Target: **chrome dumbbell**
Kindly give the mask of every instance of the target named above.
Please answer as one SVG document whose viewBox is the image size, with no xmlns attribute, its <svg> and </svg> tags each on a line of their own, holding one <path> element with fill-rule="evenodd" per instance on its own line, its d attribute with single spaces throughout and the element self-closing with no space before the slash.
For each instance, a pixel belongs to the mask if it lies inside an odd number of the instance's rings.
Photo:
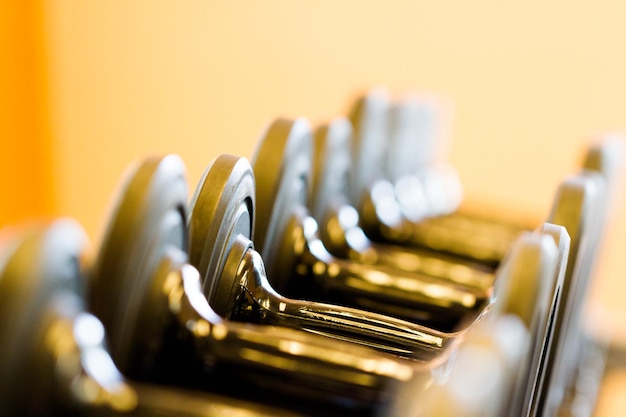
<svg viewBox="0 0 626 417">
<path fill-rule="evenodd" d="M 274 292 L 264 275 L 263 264 L 249 241 L 249 225 L 253 221 L 254 193 L 249 190 L 253 176 L 245 159 L 222 154 L 206 171 L 193 199 L 190 221 L 190 251 L 192 260 L 204 276 L 204 292 L 219 314 L 230 319 L 255 323 L 271 323 L 365 343 L 372 341 L 371 326 L 358 327 L 358 323 L 353 320 L 355 310 L 288 299 Z M 497 301 L 482 322 L 495 320 L 491 316 L 516 316 L 523 327 L 530 354 L 516 353 L 506 360 L 507 372 L 519 374 L 516 378 L 511 376 L 501 394 L 502 400 L 498 410 L 510 410 L 512 406 L 522 407 L 517 401 L 527 395 L 527 386 L 534 387 L 535 383 L 526 383 L 539 377 L 546 347 L 551 343 L 551 332 L 569 249 L 569 239 L 564 227 L 546 224 L 538 233 L 522 235 L 511 255 L 506 258 L 498 272 L 498 291 Z M 452 348 L 454 354 L 441 356 L 428 363 L 415 364 L 423 388 L 439 381 L 456 365 L 456 348 Z M 378 336 L 381 341 L 371 346 L 376 348 L 385 343 L 386 333 Z M 472 338 L 473 329 L 457 344 L 462 350 L 463 339 Z M 428 398 L 415 398 L 415 407 L 420 408 L 420 401 Z M 512 346 L 497 346 L 506 350 Z M 506 345 L 506 341 L 497 341 Z"/>
<path fill-rule="evenodd" d="M 364 228 L 372 238 L 427 248 L 472 259 L 496 267 L 506 253 L 510 244 L 521 231 L 531 229 L 528 225 L 500 222 L 482 218 L 475 214 L 454 212 L 460 201 L 460 186 L 455 172 L 445 164 L 444 169 L 428 167 L 429 155 L 421 154 L 430 152 L 437 137 L 421 131 L 430 121 L 420 118 L 419 113 L 430 112 L 426 119 L 434 113 L 429 103 L 420 103 L 410 98 L 393 107 L 385 91 L 375 90 L 357 100 L 350 112 L 350 119 L 354 127 L 352 189 L 352 204 L 359 209 Z"/>
<path fill-rule="evenodd" d="M 569 249 L 569 237 L 563 227 L 545 223 L 536 233 L 525 232 L 513 243 L 498 275 L 497 301 L 492 310 L 465 338 L 449 368 L 448 377 L 443 384 L 435 383 L 429 387 L 417 416 L 450 415 L 491 417 L 508 415 L 513 416 L 524 416 L 522 407 L 533 400 L 527 397 L 528 388 L 533 387 L 535 379 L 540 375 L 544 346 L 550 346 L 551 326 L 554 317 L 553 312 L 558 304 L 558 296 Z"/>
<path fill-rule="evenodd" d="M 239 414 L 261 417 L 294 415 L 280 410 L 212 394 L 169 389 L 129 381 L 122 376 L 105 347 L 106 334 L 100 320 L 84 310 L 82 299 L 77 294 L 82 283 L 81 259 L 85 254 L 87 239 L 81 227 L 73 220 L 63 219 L 44 225 L 32 226 L 14 233 L 0 246 L 0 320 L 0 391 L 2 398 L 0 409 L 0 416 L 68 416 L 161 416 L 166 415 L 214 417 Z"/>
<path fill-rule="evenodd" d="M 414 368 L 389 356 L 317 335 L 276 327 L 227 322 L 214 311 L 201 290 L 202 282 L 197 270 L 187 262 L 183 250 L 186 246 L 186 184 L 184 166 L 178 157 L 147 159 L 130 174 L 113 212 L 92 273 L 89 291 L 93 310 L 102 320 L 110 335 L 113 358 L 124 372 L 136 379 L 206 390 L 280 407 L 307 415 L 371 415 L 400 413 L 407 399 L 403 393 L 414 377 Z M 236 211 L 226 214 L 213 237 L 231 242 L 229 233 L 251 231 L 253 218 L 245 212 L 246 204 L 230 195 L 227 202 Z M 218 306 L 229 301 L 218 299 Z"/>
<path fill-rule="evenodd" d="M 278 292 L 290 297 L 328 302 L 369 310 L 410 321 L 425 323 L 440 330 L 455 331 L 471 324 L 491 301 L 491 288 L 474 288 L 469 286 L 453 285 L 438 278 L 378 265 L 374 266 L 332 257 L 317 235 L 317 223 L 308 213 L 307 205 L 311 180 L 312 149 L 310 124 L 304 119 L 290 120 L 278 119 L 271 125 L 262 138 L 253 163 L 257 185 L 257 219 L 254 238 L 255 243 L 265 262 L 269 281 Z"/>
<path fill-rule="evenodd" d="M 347 119 L 340 117 L 316 129 L 314 136 L 314 155 L 311 190 L 309 205 L 311 215 L 318 221 L 320 238 L 326 247 L 333 255 L 362 263 L 385 265 L 404 271 L 436 278 L 455 285 L 471 287 L 486 291 L 494 285 L 494 269 L 486 265 L 426 249 L 389 244 L 383 244 L 370 240 L 361 227 L 358 210 L 349 203 L 350 190 L 351 158 L 350 149 L 352 129 Z"/>
<path fill-rule="evenodd" d="M 253 246 L 252 237 L 255 214 L 254 174 L 247 160 L 236 156 L 222 155 L 213 162 L 203 177 L 192 200 L 189 227 L 190 244 L 189 249 L 191 263 L 198 268 L 203 278 L 205 295 L 218 314 L 231 320 L 277 325 L 299 329 L 341 340 L 346 340 L 398 356 L 427 361 L 442 355 L 461 333 L 444 333 L 410 322 L 389 316 L 343 306 L 286 298 L 276 291 L 266 273 L 263 260 Z M 296 209 L 289 217 L 281 217 L 281 221 L 301 221 L 297 211 L 299 201 L 289 199 Z M 292 259 L 284 258 L 281 262 L 290 263 Z M 285 184 L 293 184 L 287 176 Z"/>
<path fill-rule="evenodd" d="M 572 236 L 572 248 L 564 282 L 561 306 L 555 328 L 557 342 L 552 348 L 552 360 L 546 364 L 548 374 L 546 380 L 546 389 L 541 392 L 540 402 L 544 415 L 548 415 L 569 402 L 565 400 L 568 391 L 574 383 L 575 376 L 583 359 L 581 350 L 585 343 L 582 327 L 582 316 L 592 271 L 592 265 L 597 256 L 597 251 L 603 227 L 607 199 L 606 178 L 595 172 L 586 171 L 566 179 L 557 192 L 557 199 L 550 214 L 550 220 L 564 225 Z"/>
</svg>

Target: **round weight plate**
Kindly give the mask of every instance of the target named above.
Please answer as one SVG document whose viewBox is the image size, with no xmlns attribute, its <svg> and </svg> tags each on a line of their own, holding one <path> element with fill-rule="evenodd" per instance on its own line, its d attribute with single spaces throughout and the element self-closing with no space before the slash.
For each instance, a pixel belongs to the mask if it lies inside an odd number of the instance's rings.
<svg viewBox="0 0 626 417">
<path fill-rule="evenodd" d="M 352 134 L 351 124 L 344 118 L 337 118 L 328 125 L 317 129 L 314 136 L 314 153 L 312 191 L 309 207 L 314 218 L 321 222 L 331 205 L 339 203 L 346 203 L 349 193 L 349 178 L 351 165 L 350 156 L 350 142 Z"/>
<path fill-rule="evenodd" d="M 89 294 L 93 311 L 102 321 L 110 337 L 112 356 L 123 372 L 126 368 L 134 332 L 139 324 L 138 318 L 142 305 L 141 301 L 154 283 L 153 277 L 166 249 L 171 246 L 184 250 L 186 246 L 185 209 L 187 194 L 187 184 L 184 164 L 178 156 L 170 155 L 163 158 L 151 158 L 131 167 L 117 200 L 105 232 L 91 278 Z"/>
<path fill-rule="evenodd" d="M 441 139 L 438 131 L 438 108 L 434 98 L 425 96 L 408 95 L 392 106 L 390 112 L 390 130 L 386 171 L 389 179 L 394 182 L 407 175 L 414 175 L 433 161 L 436 157 L 437 141 Z"/>
<path fill-rule="evenodd" d="M 88 240 L 81 226 L 73 220 L 62 219 L 45 226 L 32 226 L 22 231 L 16 230 L 8 240 L 3 243 L 2 265 L 0 267 L 0 346 L 0 390 L 7 400 L 16 400 L 19 391 L 31 391 L 34 382 L 31 378 L 40 378 L 46 376 L 31 373 L 33 364 L 40 359 L 39 353 L 47 347 L 41 344 L 39 330 L 45 321 L 45 314 L 54 295 L 60 290 L 69 290 L 78 294 L 81 286 L 81 269 L 79 259 L 84 256 Z"/>
<path fill-rule="evenodd" d="M 257 198 L 255 229 L 255 246 L 263 257 L 269 279 L 278 278 L 274 271 L 280 259 L 280 246 L 289 222 L 296 210 L 307 206 L 312 159 L 312 136 L 310 124 L 304 119 L 289 120 L 285 119 L 277 119 L 268 129 L 262 137 L 252 164 L 256 180 Z"/>
<path fill-rule="evenodd" d="M 351 110 L 349 118 L 353 126 L 354 132 L 352 147 L 353 164 L 352 171 L 351 201 L 353 206 L 360 207 L 364 197 L 375 181 L 385 177 L 386 150 L 389 133 L 389 109 L 390 105 L 387 92 L 383 90 L 373 90 L 365 96 L 359 99 Z"/>
<path fill-rule="evenodd" d="M 231 295 L 235 277 L 222 277 L 222 273 L 227 256 L 235 238 L 239 235 L 251 239 L 254 228 L 254 209 L 255 199 L 254 176 L 251 166 L 245 158 L 229 155 L 221 155 L 208 167 L 196 189 L 190 204 L 190 215 L 188 223 L 190 263 L 197 268 L 203 279 L 203 290 L 213 309 L 222 316 L 227 316 L 226 306 Z"/>
</svg>

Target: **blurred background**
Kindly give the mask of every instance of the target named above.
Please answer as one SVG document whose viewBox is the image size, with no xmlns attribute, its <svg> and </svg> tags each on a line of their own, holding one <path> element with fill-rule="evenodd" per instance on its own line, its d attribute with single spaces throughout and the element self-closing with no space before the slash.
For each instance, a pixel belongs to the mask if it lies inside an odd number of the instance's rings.
<svg viewBox="0 0 626 417">
<path fill-rule="evenodd" d="M 468 199 L 493 207 L 510 208 L 534 218 L 546 217 L 558 182 L 578 165 L 585 146 L 596 132 L 622 130 L 626 125 L 626 0 L 527 2 L 494 1 L 460 2 L 447 1 L 267 1 L 61 0 L 3 0 L 0 15 L 0 131 L 2 147 L 0 154 L 0 224 L 12 224 L 32 217 L 66 215 L 77 218 L 96 242 L 106 218 L 107 210 L 123 171 L 134 160 L 148 154 L 178 153 L 186 162 L 192 188 L 209 162 L 223 152 L 251 157 L 262 129 L 276 116 L 307 116 L 315 123 L 346 112 L 354 98 L 370 87 L 384 85 L 394 92 L 412 90 L 438 93 L 454 104 L 450 161 L 459 169 Z M 626 245 L 626 217 L 623 204 L 617 206 L 591 296 L 594 328 L 613 332 L 616 341 L 626 341 L 625 281 L 626 258 L 620 257 Z"/>
</svg>

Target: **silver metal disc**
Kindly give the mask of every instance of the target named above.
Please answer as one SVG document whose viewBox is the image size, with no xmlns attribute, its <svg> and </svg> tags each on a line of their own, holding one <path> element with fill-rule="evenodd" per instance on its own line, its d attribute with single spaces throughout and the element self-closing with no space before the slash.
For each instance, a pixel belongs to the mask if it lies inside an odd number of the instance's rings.
<svg viewBox="0 0 626 417">
<path fill-rule="evenodd" d="M 349 118 L 353 126 L 354 134 L 352 145 L 353 166 L 351 180 L 351 202 L 354 207 L 360 207 L 364 197 L 373 184 L 378 180 L 385 178 L 385 172 L 387 149 L 387 144 L 389 136 L 389 121 L 390 101 L 386 91 L 378 89 L 370 92 L 355 103 L 350 113 Z"/>
<path fill-rule="evenodd" d="M 312 158 L 312 134 L 310 125 L 306 119 L 289 120 L 285 119 L 277 119 L 268 129 L 263 136 L 252 163 L 256 180 L 257 202 L 255 229 L 255 246 L 263 257 L 270 280 L 277 279 L 279 274 L 275 272 L 277 263 L 289 260 L 280 260 L 280 246 L 289 222 L 295 211 L 306 207 L 310 185 Z"/>
<path fill-rule="evenodd" d="M 254 229 L 254 215 L 255 193 L 254 176 L 251 166 L 245 158 L 229 155 L 221 155 L 208 167 L 196 189 L 189 208 L 190 214 L 188 223 L 190 263 L 197 268 L 203 279 L 203 290 L 213 309 L 222 316 L 227 316 L 227 307 L 236 276 L 222 276 L 225 261 L 235 239 L 239 234 L 251 240 Z"/>
<path fill-rule="evenodd" d="M 40 364 L 47 347 L 41 343 L 42 335 L 40 331 L 46 322 L 46 314 L 55 295 L 64 290 L 79 294 L 82 283 L 80 259 L 84 256 L 87 247 L 88 239 L 81 226 L 75 221 L 68 219 L 61 219 L 47 225 L 37 225 L 24 230 L 17 230 L 5 241 L 0 268 L 0 342 L 0 390 L 8 401 L 13 399 L 22 390 L 31 391 L 34 382 L 33 378 L 43 377 L 41 369 L 35 369 L 35 363 Z"/>
<path fill-rule="evenodd" d="M 186 213 L 187 190 L 186 171 L 182 161 L 176 154 L 161 158 L 150 158 L 132 167 L 127 174 L 108 224 L 91 277 L 89 292 L 91 309 L 102 321 L 110 337 L 112 356 L 122 371 L 126 368 L 133 335 L 140 324 L 138 318 L 142 308 L 150 308 L 141 302 L 154 283 L 152 278 L 167 248 L 172 246 L 182 250 L 186 250 Z"/>
<path fill-rule="evenodd" d="M 352 128 L 347 119 L 339 117 L 335 119 L 330 123 L 317 129 L 314 136 L 314 153 L 312 191 L 310 198 L 309 207 L 313 216 L 318 222 L 322 221 L 329 208 L 334 204 L 346 204 L 349 198 L 351 161 L 350 160 L 350 148 L 352 133 Z"/>
</svg>

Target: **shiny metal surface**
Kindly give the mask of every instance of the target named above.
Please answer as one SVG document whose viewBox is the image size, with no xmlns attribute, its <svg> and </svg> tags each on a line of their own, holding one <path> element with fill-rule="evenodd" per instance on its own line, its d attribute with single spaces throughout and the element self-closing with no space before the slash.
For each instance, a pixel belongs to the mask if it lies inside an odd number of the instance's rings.
<svg viewBox="0 0 626 417">
<path fill-rule="evenodd" d="M 428 217 L 434 217 L 456 212 L 462 200 L 463 194 L 461 182 L 455 169 L 443 159 L 442 151 L 447 145 L 443 135 L 445 114 L 443 106 L 434 96 L 408 94 L 391 103 L 389 139 L 386 151 L 387 159 L 385 175 L 394 185 L 396 198 L 404 216 L 413 223 Z"/>
<path fill-rule="evenodd" d="M 551 221 L 564 225 L 568 230 L 572 239 L 572 246 L 563 288 L 563 303 L 555 329 L 559 342 L 553 353 L 555 360 L 549 364 L 550 380 L 549 379 L 550 391 L 544 400 L 545 416 L 555 412 L 562 402 L 567 388 L 572 382 L 579 362 L 582 339 L 581 314 L 590 276 L 590 272 L 597 244 L 602 220 L 600 211 L 604 202 L 605 183 L 602 177 L 596 173 L 586 172 L 581 174 L 567 178 L 559 189 L 549 217 Z"/>
<path fill-rule="evenodd" d="M 199 192 L 190 217 L 190 248 L 192 252 L 203 253 L 203 246 L 210 248 L 224 246 L 222 262 L 214 268 L 199 265 L 206 288 L 217 289 L 207 295 L 218 314 L 230 320 L 276 325 L 298 329 L 332 338 L 370 347 L 390 354 L 427 361 L 441 355 L 460 333 L 443 333 L 403 320 L 379 314 L 347 307 L 287 298 L 276 292 L 268 280 L 261 256 L 254 250 L 249 233 L 240 235 L 233 239 L 219 234 L 200 235 L 200 231 L 207 229 L 207 225 L 218 224 L 230 230 L 231 226 L 222 222 L 226 217 L 235 221 L 236 216 L 223 212 L 214 217 L 216 211 L 201 211 L 202 207 L 227 207 L 226 202 L 231 201 L 231 196 L 253 196 L 255 191 L 250 182 L 236 180 L 240 178 L 249 178 L 253 171 L 245 159 L 224 155 L 215 160 L 199 187 Z M 351 271 L 352 275 L 369 273 L 356 263 Z M 297 218 L 297 210 L 291 215 L 297 224 L 307 222 L 307 218 Z M 233 204 L 229 210 L 240 210 L 241 204 Z M 227 177 L 224 172 L 232 172 Z M 234 184 L 241 189 L 233 189 Z"/>
<path fill-rule="evenodd" d="M 509 287 L 508 301 L 496 306 L 509 314 L 519 312 L 521 307 L 527 311 L 523 314 L 517 314 L 526 325 L 530 335 L 528 353 L 523 361 L 513 386 L 510 403 L 507 408 L 507 416 L 527 416 L 536 414 L 541 393 L 546 377 L 546 365 L 552 358 L 552 348 L 555 339 L 554 326 L 558 318 L 562 289 L 570 246 L 570 239 L 564 226 L 545 223 L 534 235 L 526 234 L 530 239 L 535 238 L 537 247 L 534 258 L 537 267 L 542 271 L 526 277 L 524 275 L 534 262 L 520 262 L 524 269 L 517 274 L 522 277 L 518 282 L 519 287 Z M 513 245 L 512 254 L 516 251 Z"/>
<path fill-rule="evenodd" d="M 433 397 L 428 401 L 424 415 L 497 416 L 518 416 L 527 415 L 529 407 L 536 402 L 535 393 L 543 374 L 543 364 L 551 344 L 551 330 L 555 312 L 558 306 L 559 287 L 562 282 L 569 246 L 569 239 L 563 227 L 545 224 L 539 233 L 524 233 L 514 242 L 499 274 L 497 301 L 489 315 L 470 332 L 460 346 L 457 358 L 452 368 L 450 377 L 444 385 L 432 387 Z M 553 235 L 559 239 L 558 246 L 553 239 Z"/>
<path fill-rule="evenodd" d="M 93 312 L 102 320 L 112 341 L 111 352 L 116 362 L 124 370 L 128 368 L 130 362 L 129 355 L 133 333 L 139 326 L 140 300 L 149 286 L 152 273 L 160 262 L 164 249 L 171 245 L 182 249 L 186 247 L 185 210 L 187 195 L 187 184 L 184 164 L 178 156 L 172 155 L 163 158 L 153 157 L 137 163 L 126 172 L 123 186 L 119 193 L 98 252 L 97 258 L 89 279 L 89 305 Z"/>
<path fill-rule="evenodd" d="M 351 201 L 355 207 L 360 207 L 363 198 L 376 180 L 384 177 L 386 153 L 386 141 L 389 131 L 389 119 L 388 92 L 382 88 L 373 90 L 367 94 L 357 99 L 351 109 L 348 117 L 352 124 L 355 134 L 351 152 L 353 156 L 353 167 L 351 175 Z"/>
<path fill-rule="evenodd" d="M 0 271 L 0 329 L 3 350 L 0 365 L 3 371 L 0 375 L 0 416 L 26 415 L 41 416 L 164 416 L 171 415 L 216 417 L 230 415 L 253 416 L 290 416 L 286 412 L 210 394 L 167 389 L 128 381 L 120 373 L 105 348 L 105 329 L 98 319 L 84 310 L 83 303 L 75 290 L 83 278 L 80 266 L 86 247 L 87 239 L 79 225 L 72 220 L 64 219 L 49 224 L 35 226 L 14 235 L 9 245 L 13 250 L 5 256 Z"/>
<path fill-rule="evenodd" d="M 223 155 L 207 167 L 189 204 L 188 232 L 189 250 L 189 262 L 201 271 L 207 271 L 203 279 L 204 292 L 211 305 L 220 315 L 225 316 L 229 308 L 225 303 L 229 303 L 234 295 L 232 285 L 220 286 L 218 278 L 221 274 L 226 257 L 237 236 L 241 235 L 251 237 L 254 231 L 255 186 L 253 173 L 244 159 L 235 156 Z M 208 198 L 212 196 L 221 196 L 218 198 Z"/>
<path fill-rule="evenodd" d="M 525 233 L 514 242 L 502 268 L 498 272 L 497 301 L 488 315 L 466 335 L 450 365 L 449 376 L 444 383 L 435 383 L 428 388 L 418 415 L 423 416 L 453 415 L 458 416 L 486 416 L 522 415 L 523 405 L 528 401 L 526 388 L 532 385 L 527 382 L 533 380 L 549 323 L 549 314 L 554 301 L 554 286 L 558 285 L 568 241 L 563 228 L 554 226 L 563 237 L 563 244 L 559 250 L 550 236 L 537 233 Z"/>
<path fill-rule="evenodd" d="M 182 251 L 187 240 L 185 198 L 178 190 L 187 188 L 181 164 L 167 170 L 153 169 L 146 173 L 145 166 L 158 167 L 169 163 L 171 156 L 159 161 L 148 160 L 130 176 L 119 197 L 120 204 L 110 220 L 109 233 L 103 241 L 92 279 L 91 291 L 116 294 L 123 300 L 132 293 L 133 308 L 123 303 L 100 304 L 97 312 L 108 308 L 107 317 L 124 317 L 124 323 L 111 321 L 111 344 L 119 358 L 122 371 L 139 380 L 209 391 L 275 406 L 307 415 L 376 415 L 402 409 L 405 400 L 401 391 L 413 379 L 414 369 L 390 357 L 323 337 L 289 329 L 227 322 L 213 310 L 203 292 L 201 278 L 197 270 L 187 262 L 186 253 Z M 251 213 L 240 216 L 224 214 L 219 220 L 229 222 L 222 230 L 237 233 L 250 230 Z M 229 254 L 219 245 L 233 243 L 229 233 L 209 234 L 218 244 L 208 246 L 214 255 Z M 159 194 L 153 199 L 144 197 L 155 179 L 161 179 Z M 194 201 L 197 208 L 222 206 L 206 205 L 201 192 Z M 247 206 L 229 198 L 233 205 L 228 207 L 238 213 Z M 150 249 L 149 255 L 142 259 L 140 251 L 132 250 L 140 244 Z M 204 291 L 222 293 L 221 287 L 205 284 Z M 238 195 L 245 201 L 247 180 L 236 182 L 245 191 Z M 193 236 L 205 245 L 208 238 L 194 232 Z M 176 224 L 176 229 L 154 227 L 161 224 Z M 160 229 L 172 230 L 176 233 L 154 233 Z M 124 233 L 122 224 L 136 233 Z M 171 218 L 173 212 L 165 207 L 174 208 L 175 220 Z M 124 326 L 124 333 L 114 326 Z"/>
<path fill-rule="evenodd" d="M 309 206 L 312 214 L 319 224 L 319 235 L 326 248 L 335 256 L 373 265 L 386 265 L 401 270 L 438 278 L 442 281 L 488 291 L 493 285 L 493 269 L 478 263 L 420 248 L 413 248 L 397 245 L 376 243 L 370 240 L 361 228 L 358 211 L 349 204 L 350 146 L 352 135 L 351 125 L 345 118 L 337 118 L 326 125 L 322 125 L 316 129 L 314 136 L 314 153 L 312 183 L 312 192 L 309 198 Z M 399 170 L 406 170 L 411 165 L 408 161 L 404 161 L 405 168 L 398 167 Z M 454 225 L 448 225 L 452 230 Z"/>
<path fill-rule="evenodd" d="M 530 229 L 524 225 L 509 224 L 481 218 L 470 213 L 454 213 L 450 221 L 447 217 L 458 208 L 462 195 L 461 186 L 456 173 L 452 168 L 436 158 L 437 135 L 429 128 L 434 122 L 436 110 L 431 102 L 409 97 L 402 101 L 392 104 L 388 96 L 375 91 L 357 100 L 354 107 L 362 108 L 361 102 L 371 103 L 364 110 L 353 113 L 351 120 L 354 126 L 368 126 L 375 132 L 385 131 L 386 135 L 376 135 L 378 147 L 362 148 L 363 141 L 359 135 L 369 135 L 362 129 L 355 129 L 353 159 L 356 166 L 363 163 L 358 160 L 370 152 L 380 152 L 379 148 L 388 155 L 387 168 L 394 165 L 395 169 L 386 170 L 379 165 L 374 167 L 367 182 L 359 182 L 360 188 L 353 190 L 352 203 L 361 213 L 363 227 L 371 238 L 414 246 L 423 247 L 467 258 L 495 266 L 503 259 L 512 241 L 521 231 Z M 380 160 L 368 158 L 367 163 L 371 165 Z M 427 153 L 419 155 L 412 154 L 411 150 Z M 413 165 L 406 159 L 412 156 L 414 160 Z M 432 136 L 428 136 L 429 129 Z"/>
<path fill-rule="evenodd" d="M 54 291 L 60 290 L 77 291 L 79 283 L 78 277 L 80 273 L 78 260 L 86 248 L 87 240 L 86 236 L 78 224 L 70 220 L 60 220 L 46 227 L 40 226 L 33 226 L 15 235 L 0 267 L 0 347 L 0 357 L 2 372 L 0 372 L 0 390 L 3 394 L 2 415 L 14 415 L 21 409 L 28 410 L 28 406 L 37 407 L 32 401 L 37 398 L 43 410 L 54 405 L 53 381 L 55 376 L 53 363 L 40 362 L 52 359 L 51 354 L 41 342 L 43 328 L 50 318 L 48 312 Z"/>
<path fill-rule="evenodd" d="M 401 271 L 391 267 L 366 265 L 335 258 L 326 249 L 317 235 L 317 223 L 308 213 L 306 206 L 311 181 L 312 147 L 310 125 L 303 119 L 291 120 L 277 119 L 262 137 L 253 165 L 257 182 L 257 216 L 255 235 L 256 245 L 266 264 L 268 278 L 276 291 L 289 297 L 347 305 L 430 325 L 442 330 L 451 331 L 457 330 L 474 321 L 491 301 L 491 288 L 471 288 L 454 285 L 424 274 Z"/>
</svg>

